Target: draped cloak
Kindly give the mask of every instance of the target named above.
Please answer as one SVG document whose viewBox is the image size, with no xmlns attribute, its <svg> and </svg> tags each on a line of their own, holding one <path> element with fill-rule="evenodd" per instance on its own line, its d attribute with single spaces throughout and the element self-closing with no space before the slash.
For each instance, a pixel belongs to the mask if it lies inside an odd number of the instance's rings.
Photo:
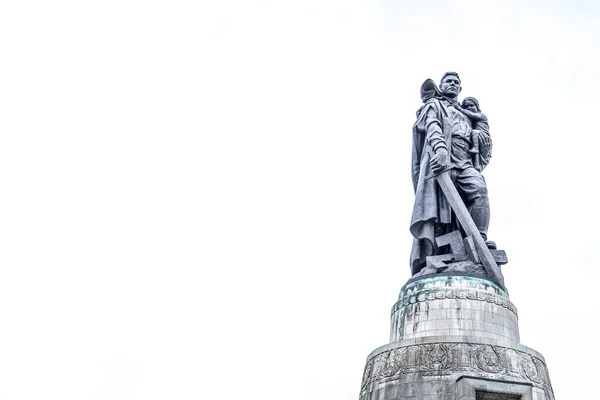
<svg viewBox="0 0 600 400">
<path fill-rule="evenodd" d="M 437 96 L 424 98 L 425 103 L 417 112 L 417 120 L 413 128 L 412 169 L 412 179 L 415 192 L 415 200 L 410 227 L 410 231 L 414 238 L 410 260 L 411 270 L 413 275 L 419 272 L 425 265 L 426 257 L 437 253 L 437 248 L 435 244 L 436 230 L 436 224 L 453 224 L 451 208 L 435 179 L 424 179 L 430 172 L 430 156 L 429 151 L 431 147 L 427 133 L 426 117 L 429 111 L 433 109 L 441 126 L 450 160 L 451 142 L 451 129 L 447 122 L 448 112 L 448 106 Z M 491 158 L 491 147 L 483 146 L 480 141 L 480 154 L 476 155 L 480 160 L 480 165 L 486 166 Z"/>
</svg>

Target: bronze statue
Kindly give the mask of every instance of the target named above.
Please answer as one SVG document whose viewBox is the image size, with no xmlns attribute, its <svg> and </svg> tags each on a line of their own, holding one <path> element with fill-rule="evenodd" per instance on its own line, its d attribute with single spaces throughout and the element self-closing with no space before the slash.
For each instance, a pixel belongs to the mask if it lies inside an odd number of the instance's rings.
<svg viewBox="0 0 600 400">
<path fill-rule="evenodd" d="M 483 259 L 491 257 L 489 249 L 496 250 L 495 242 L 488 241 L 487 234 L 490 217 L 489 201 L 486 183 L 481 172 L 490 161 L 492 145 L 487 118 L 480 110 L 478 101 L 473 98 L 466 98 L 461 107 L 458 102 L 458 96 L 462 89 L 459 75 L 455 72 L 447 72 L 442 78 L 439 89 L 431 79 L 426 80 L 421 89 L 421 96 L 424 104 L 417 112 L 417 120 L 413 128 L 412 177 L 416 197 L 410 227 L 414 240 L 411 255 L 411 268 L 413 275 L 422 271 L 428 264 L 428 257 L 441 255 L 440 244 L 435 239 L 460 229 L 466 238 L 470 237 L 481 244 L 475 251 L 480 253 Z M 454 203 L 439 179 L 442 174 L 447 178 L 446 186 L 453 186 L 460 197 L 456 196 Z M 471 232 L 464 226 L 471 224 L 471 219 L 475 232 Z M 456 207 L 461 207 L 465 210 L 460 217 Z"/>
</svg>

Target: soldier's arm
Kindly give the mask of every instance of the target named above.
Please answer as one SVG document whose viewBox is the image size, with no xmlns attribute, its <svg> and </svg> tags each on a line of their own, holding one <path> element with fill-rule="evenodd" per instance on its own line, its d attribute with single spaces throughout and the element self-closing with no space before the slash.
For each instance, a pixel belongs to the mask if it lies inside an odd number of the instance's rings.
<svg viewBox="0 0 600 400">
<path fill-rule="evenodd" d="M 426 110 L 425 122 L 428 142 L 433 149 L 435 153 L 430 160 L 430 164 L 431 172 L 437 173 L 443 170 L 448 164 L 448 151 L 442 129 L 442 121 L 440 121 L 437 110 L 432 106 Z"/>
<path fill-rule="evenodd" d="M 429 143 L 433 149 L 436 154 L 441 150 L 447 150 L 446 143 L 442 131 L 442 124 L 438 117 L 438 114 L 435 108 L 432 106 L 426 110 L 425 123 L 426 130 L 427 134 L 427 139 Z"/>
<path fill-rule="evenodd" d="M 456 106 L 456 108 L 468 117 L 473 121 L 487 121 L 487 117 L 482 113 L 478 113 L 470 111 L 459 106 Z"/>
</svg>

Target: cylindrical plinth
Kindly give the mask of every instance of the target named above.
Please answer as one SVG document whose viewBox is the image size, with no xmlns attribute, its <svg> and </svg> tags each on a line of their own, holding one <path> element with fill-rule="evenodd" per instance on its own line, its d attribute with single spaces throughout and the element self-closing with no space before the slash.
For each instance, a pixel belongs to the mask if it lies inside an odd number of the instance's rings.
<svg viewBox="0 0 600 400">
<path fill-rule="evenodd" d="M 511 400 L 555 400 L 544 359 L 539 353 L 520 344 L 517 313 L 506 292 L 486 279 L 465 276 L 435 275 L 407 283 L 401 290 L 398 302 L 392 307 L 391 343 L 376 350 L 368 357 L 361 387 L 360 400 L 475 400 L 484 399 Z"/>
<path fill-rule="evenodd" d="M 504 339 L 515 344 L 519 343 L 518 317 L 516 307 L 511 303 L 507 293 L 491 282 L 484 279 L 462 276 L 437 276 L 416 281 L 405 285 L 400 292 L 399 299 L 392 308 L 390 341 L 394 341 L 422 337 L 455 335 L 483 337 L 493 339 Z"/>
</svg>

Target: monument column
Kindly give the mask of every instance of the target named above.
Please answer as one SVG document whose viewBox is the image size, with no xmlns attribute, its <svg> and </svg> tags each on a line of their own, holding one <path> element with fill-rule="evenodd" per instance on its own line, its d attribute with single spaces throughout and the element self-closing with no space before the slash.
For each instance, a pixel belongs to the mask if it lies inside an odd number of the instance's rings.
<svg viewBox="0 0 600 400">
<path fill-rule="evenodd" d="M 415 192 L 415 203 L 410 229 L 414 239 L 410 265 L 413 275 L 401 289 L 398 300 L 391 308 L 390 343 L 376 349 L 367 358 L 360 391 L 360 400 L 555 400 L 546 364 L 542 355 L 520 343 L 517 307 L 510 301 L 500 267 L 507 263 L 506 252 L 496 249 L 496 244 L 488 239 L 489 207 L 486 185 L 481 173 L 490 160 L 492 145 L 487 118 L 481 111 L 478 100 L 469 96 L 459 103 L 458 96 L 462 88 L 458 73 L 450 72 L 443 76 L 439 89 L 430 78 L 422 85 L 421 96 L 424 104 L 417 113 L 417 121 L 413 128 L 413 154 L 412 173 Z"/>
</svg>

